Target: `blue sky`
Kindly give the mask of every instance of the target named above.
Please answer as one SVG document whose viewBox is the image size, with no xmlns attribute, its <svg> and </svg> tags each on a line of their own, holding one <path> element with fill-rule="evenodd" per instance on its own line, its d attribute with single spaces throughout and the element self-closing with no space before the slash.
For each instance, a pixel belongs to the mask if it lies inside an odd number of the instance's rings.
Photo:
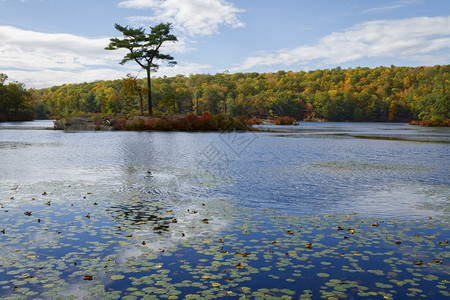
<svg viewBox="0 0 450 300">
<path fill-rule="evenodd" d="M 122 78 L 129 74 L 142 76 L 146 73 L 139 70 L 138 65 L 130 62 L 123 66 L 119 63 L 125 52 L 104 50 L 111 37 L 120 37 L 113 23 L 148 28 L 161 22 L 173 22 L 173 29 L 179 40 L 176 44 L 168 44 L 164 50 L 178 61 L 177 67 L 162 66 L 154 76 L 171 76 L 179 74 L 234 72 L 275 72 L 279 70 L 293 71 L 343 67 L 412 66 L 450 64 L 450 0 L 239 0 L 0 0 L 0 72 L 8 75 L 10 80 L 15 80 L 25 83 L 27 87 L 39 88 L 68 83 L 75 83 Z"/>
</svg>

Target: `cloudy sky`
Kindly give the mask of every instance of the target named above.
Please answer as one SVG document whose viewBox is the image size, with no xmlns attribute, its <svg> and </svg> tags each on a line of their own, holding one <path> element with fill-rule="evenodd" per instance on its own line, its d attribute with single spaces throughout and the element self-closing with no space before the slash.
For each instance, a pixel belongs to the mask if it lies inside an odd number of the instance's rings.
<svg viewBox="0 0 450 300">
<path fill-rule="evenodd" d="M 15 80 L 25 83 L 27 87 L 40 88 L 63 84 L 122 78 L 128 73 L 141 76 L 145 74 L 135 63 L 119 64 L 125 52 L 104 50 L 111 37 L 120 37 L 120 33 L 114 29 L 114 23 L 147 28 L 162 22 L 172 22 L 174 32 L 179 40 L 176 44 L 168 44 L 164 51 L 173 56 L 178 63 L 176 67 L 161 66 L 156 76 L 172 76 L 178 74 L 234 72 L 275 72 L 279 70 L 294 71 L 341 67 L 412 66 L 443 64 L 450 64 L 450 0 L 230 0 L 0 0 L 0 72 L 8 75 L 10 80 Z"/>
</svg>

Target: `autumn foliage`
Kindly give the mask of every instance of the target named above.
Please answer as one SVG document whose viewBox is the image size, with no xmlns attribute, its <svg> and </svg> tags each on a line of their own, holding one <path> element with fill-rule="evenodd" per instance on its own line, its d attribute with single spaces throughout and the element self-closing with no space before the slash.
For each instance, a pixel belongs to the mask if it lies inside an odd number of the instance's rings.
<svg viewBox="0 0 450 300">
<path fill-rule="evenodd" d="M 208 111 L 213 115 L 222 114 L 233 117 L 244 116 L 256 122 L 260 119 L 277 118 L 287 116 L 300 121 L 336 121 L 407 122 L 418 119 L 424 124 L 448 124 L 450 95 L 450 65 L 439 65 L 432 67 L 413 67 L 339 68 L 309 71 L 291 72 L 280 71 L 276 73 L 241 73 L 195 74 L 188 76 L 179 75 L 174 77 L 154 78 L 152 84 L 154 115 L 186 115 L 193 113 L 203 120 L 190 117 L 176 125 L 185 128 L 205 126 L 207 116 L 200 116 Z M 145 79 L 126 78 L 116 80 L 58 86 L 39 90 L 30 90 L 36 115 L 41 116 L 42 112 L 48 112 L 47 116 L 57 117 L 81 115 L 87 113 L 142 115 L 139 107 L 141 92 L 147 89 Z M 168 121 L 155 121 L 154 127 L 171 128 Z M 134 90 L 128 89 L 131 79 Z"/>
<path fill-rule="evenodd" d="M 138 131 L 240 131 L 249 130 L 250 124 L 246 117 L 229 117 L 222 113 L 221 114 L 213 115 L 208 112 L 204 112 L 200 117 L 191 113 L 184 117 L 174 117 L 170 118 L 166 117 L 154 118 L 149 119 L 143 118 L 138 118 L 130 120 L 125 120 L 125 124 L 123 121 L 113 123 L 115 128 L 121 130 L 121 129 Z"/>
<path fill-rule="evenodd" d="M 288 116 L 283 116 L 285 117 L 279 117 L 274 119 L 274 124 L 277 125 L 296 125 L 296 119 Z"/>
</svg>

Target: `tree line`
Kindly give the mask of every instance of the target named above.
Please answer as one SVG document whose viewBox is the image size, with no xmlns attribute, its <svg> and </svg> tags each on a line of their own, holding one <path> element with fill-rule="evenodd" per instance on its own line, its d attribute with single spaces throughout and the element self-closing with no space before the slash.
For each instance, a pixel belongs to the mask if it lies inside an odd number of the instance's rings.
<svg viewBox="0 0 450 300">
<path fill-rule="evenodd" d="M 193 74 L 189 76 L 180 75 L 173 77 L 153 78 L 151 82 L 152 103 L 155 114 L 185 114 L 193 112 L 199 115 L 206 111 L 213 114 L 224 113 L 231 116 L 240 116 L 264 118 L 287 116 L 300 120 L 403 122 L 414 120 L 429 120 L 441 122 L 449 118 L 450 93 L 449 88 L 449 75 L 450 65 L 438 65 L 433 67 L 414 67 L 340 68 L 293 72 L 280 71 L 276 73 L 243 73 Z M 31 89 L 27 91 L 18 82 L 11 85 L 20 85 L 25 93 L 22 98 L 16 97 L 17 102 L 11 101 L 16 96 L 0 98 L 0 113 L 9 116 L 25 111 L 31 107 L 36 117 L 43 118 L 80 115 L 90 113 L 140 115 L 142 106 L 148 112 L 148 104 L 142 101 L 148 91 L 147 81 L 129 75 L 123 79 L 77 84 L 70 84 L 37 90 Z M 4 95 L 4 84 L 0 88 L 0 95 Z"/>
<path fill-rule="evenodd" d="M 34 118 L 34 114 L 38 109 L 38 107 L 33 105 L 31 94 L 26 88 L 24 84 L 16 81 L 7 84 L 8 75 L 0 73 L 0 121 L 12 121 L 31 120 Z"/>
</svg>

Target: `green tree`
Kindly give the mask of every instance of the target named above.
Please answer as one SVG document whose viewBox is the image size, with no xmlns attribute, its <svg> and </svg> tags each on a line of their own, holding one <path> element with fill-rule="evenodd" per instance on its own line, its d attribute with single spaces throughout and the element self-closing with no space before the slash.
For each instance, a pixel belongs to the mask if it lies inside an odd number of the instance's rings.
<svg viewBox="0 0 450 300">
<path fill-rule="evenodd" d="M 144 89 L 144 87 L 139 85 L 137 78 L 131 75 L 132 74 L 127 74 L 127 77 L 122 80 L 122 90 L 128 95 L 126 96 L 132 97 L 135 95 L 139 95 L 139 103 L 140 115 L 143 115 L 143 98 L 142 93 Z"/>
<path fill-rule="evenodd" d="M 151 73 L 152 71 L 156 72 L 159 66 L 156 62 L 159 60 L 167 60 L 169 65 L 175 66 L 176 62 L 172 56 L 160 53 L 160 49 L 164 42 L 170 41 L 175 42 L 177 41 L 177 36 L 170 34 L 171 28 L 171 23 L 162 23 L 154 27 L 150 27 L 151 31 L 148 35 L 143 28 L 137 28 L 137 29 L 127 26 L 124 27 L 118 24 L 115 24 L 115 28 L 123 34 L 123 39 L 117 38 L 110 38 L 110 44 L 104 49 L 109 50 L 127 49 L 129 52 L 120 63 L 124 64 L 129 61 L 135 61 L 142 69 L 146 70 L 147 76 L 149 115 L 153 114 L 152 106 L 151 87 Z"/>
<path fill-rule="evenodd" d="M 31 95 L 25 88 L 25 84 L 18 82 L 10 82 L 6 87 L 6 98 L 7 112 L 6 110 L 7 117 L 11 120 L 26 120 L 33 119 L 33 116 L 31 114 Z"/>
<path fill-rule="evenodd" d="M 303 115 L 304 105 L 301 100 L 291 93 L 285 90 L 276 93 L 276 99 L 275 104 L 273 110 L 276 115 L 280 117 L 285 116 L 293 117 L 298 120 L 303 120 Z"/>
<path fill-rule="evenodd" d="M 4 84 L 8 77 L 6 74 L 0 73 L 0 121 L 6 121 L 7 117 L 7 112 L 6 93 L 6 87 Z"/>
<path fill-rule="evenodd" d="M 164 83 L 162 87 L 165 92 L 158 104 L 158 108 L 160 108 L 164 109 L 167 113 L 171 114 L 175 114 L 178 110 L 177 96 L 175 87 L 172 85 L 168 83 Z"/>
</svg>

